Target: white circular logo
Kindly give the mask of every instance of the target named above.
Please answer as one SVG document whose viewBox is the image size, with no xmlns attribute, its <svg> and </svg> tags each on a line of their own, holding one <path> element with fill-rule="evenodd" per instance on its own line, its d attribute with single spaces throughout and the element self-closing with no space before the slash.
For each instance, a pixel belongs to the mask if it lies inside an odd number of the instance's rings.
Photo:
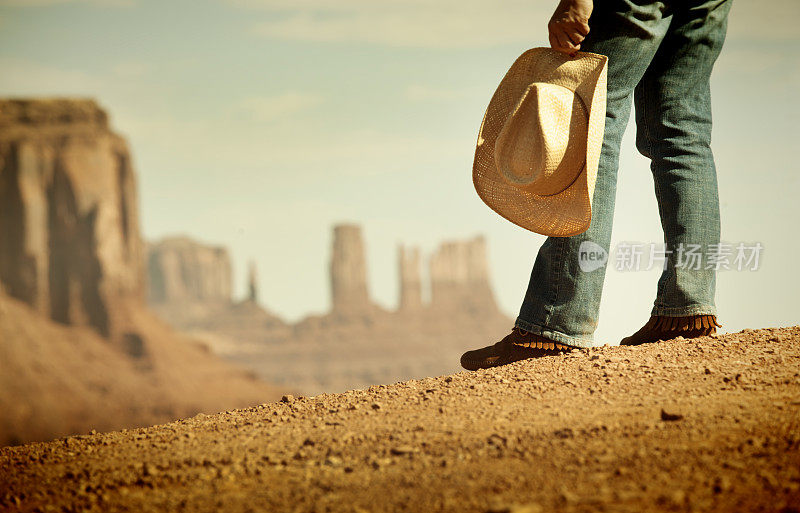
<svg viewBox="0 0 800 513">
<path fill-rule="evenodd" d="M 579 247 L 578 254 L 579 266 L 582 271 L 587 272 L 591 272 L 604 266 L 608 259 L 608 254 L 606 250 L 599 245 L 591 241 L 583 241 Z"/>
</svg>

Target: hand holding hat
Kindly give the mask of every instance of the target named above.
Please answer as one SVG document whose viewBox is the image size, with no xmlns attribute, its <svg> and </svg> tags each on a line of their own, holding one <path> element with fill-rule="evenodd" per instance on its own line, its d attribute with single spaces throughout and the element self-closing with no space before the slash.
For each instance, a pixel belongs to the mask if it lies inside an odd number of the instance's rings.
<svg viewBox="0 0 800 513">
<path fill-rule="evenodd" d="M 581 44 L 589 32 L 589 19 L 593 9 L 593 0 L 561 0 L 557 7 L 548 24 L 549 39 L 552 49 L 569 54 L 573 58 L 580 49 Z"/>
</svg>

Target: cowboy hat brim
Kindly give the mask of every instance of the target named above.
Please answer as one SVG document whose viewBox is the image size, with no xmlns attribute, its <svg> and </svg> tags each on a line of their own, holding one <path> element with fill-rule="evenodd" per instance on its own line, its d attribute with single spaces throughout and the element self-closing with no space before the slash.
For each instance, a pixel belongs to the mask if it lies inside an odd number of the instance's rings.
<svg viewBox="0 0 800 513">
<path fill-rule="evenodd" d="M 480 198 L 498 214 L 522 228 L 548 236 L 570 236 L 580 234 L 588 229 L 592 215 L 592 199 L 597 172 L 605 122 L 607 57 L 587 52 L 578 52 L 575 58 L 547 48 L 535 48 L 525 52 L 513 64 L 499 85 L 489 104 L 480 129 L 473 167 L 473 183 Z M 495 163 L 494 148 L 497 137 L 509 116 L 528 87 L 535 81 L 556 84 L 574 91 L 588 109 L 588 141 L 585 155 L 577 156 L 586 163 L 571 185 L 557 194 L 542 196 L 521 189 L 507 182 L 500 174 Z"/>
</svg>

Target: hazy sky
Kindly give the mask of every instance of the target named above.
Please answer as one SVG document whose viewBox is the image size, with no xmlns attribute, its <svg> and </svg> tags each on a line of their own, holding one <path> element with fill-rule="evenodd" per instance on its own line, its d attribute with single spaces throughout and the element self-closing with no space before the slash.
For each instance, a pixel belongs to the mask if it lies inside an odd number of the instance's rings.
<svg viewBox="0 0 800 513">
<path fill-rule="evenodd" d="M 328 308 L 327 268 L 332 224 L 346 220 L 364 225 L 372 296 L 390 308 L 396 304 L 396 244 L 419 244 L 428 254 L 441 239 L 486 235 L 489 246 L 490 270 L 501 307 L 515 317 L 526 287 L 533 259 L 544 238 L 511 225 L 482 204 L 471 185 L 471 165 L 477 133 L 485 107 L 505 70 L 524 49 L 546 44 L 545 25 L 555 1 L 398 0 L 161 0 L 0 0 L 0 96 L 92 96 L 109 110 L 114 128 L 129 139 L 138 173 L 143 232 L 149 240 L 180 232 L 231 248 L 239 292 L 248 258 L 258 262 L 263 304 L 291 320 Z M 796 0 L 736 0 L 732 9 L 728 39 L 713 78 L 714 138 L 722 202 L 723 239 L 733 242 L 762 242 L 764 250 L 758 272 L 720 272 L 717 304 L 726 330 L 799 323 L 800 251 L 797 228 L 800 187 L 797 162 L 800 77 L 800 3 Z M 661 235 L 648 162 L 635 152 L 629 127 L 621 161 L 613 248 L 619 241 L 660 242 Z M 649 315 L 659 271 L 619 272 L 612 267 L 608 272 L 597 341 L 614 342 L 643 323 Z"/>
</svg>

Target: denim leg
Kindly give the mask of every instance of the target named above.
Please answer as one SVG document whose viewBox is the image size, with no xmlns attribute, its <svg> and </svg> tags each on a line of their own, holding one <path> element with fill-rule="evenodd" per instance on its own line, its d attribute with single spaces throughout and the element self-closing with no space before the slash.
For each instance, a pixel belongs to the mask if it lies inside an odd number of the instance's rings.
<svg viewBox="0 0 800 513">
<path fill-rule="evenodd" d="M 570 237 L 549 237 L 541 247 L 535 261 L 526 294 L 515 325 L 520 328 L 575 347 L 589 347 L 593 345 L 593 334 L 596 329 L 606 266 L 602 266 L 590 272 L 582 271 L 579 264 L 579 249 L 583 241 L 592 241 L 608 253 L 611 236 L 620 143 L 629 118 L 634 88 L 643 76 L 667 32 L 672 15 L 661 2 L 610 1 L 598 3 L 590 21 L 590 33 L 581 47 L 586 51 L 608 55 L 608 88 L 605 130 L 592 205 L 592 218 L 589 229 L 582 234 Z"/>
<path fill-rule="evenodd" d="M 712 124 L 709 77 L 724 42 L 730 0 L 695 1 L 675 9 L 669 30 L 647 71 L 635 91 L 637 134 L 637 147 L 642 154 L 650 158 L 655 189 L 668 257 L 659 281 L 652 315 L 681 316 L 700 314 L 716 314 L 714 301 L 716 272 L 707 268 L 707 255 L 715 250 L 720 241 L 720 220 L 716 170 L 710 145 Z"/>
</svg>

